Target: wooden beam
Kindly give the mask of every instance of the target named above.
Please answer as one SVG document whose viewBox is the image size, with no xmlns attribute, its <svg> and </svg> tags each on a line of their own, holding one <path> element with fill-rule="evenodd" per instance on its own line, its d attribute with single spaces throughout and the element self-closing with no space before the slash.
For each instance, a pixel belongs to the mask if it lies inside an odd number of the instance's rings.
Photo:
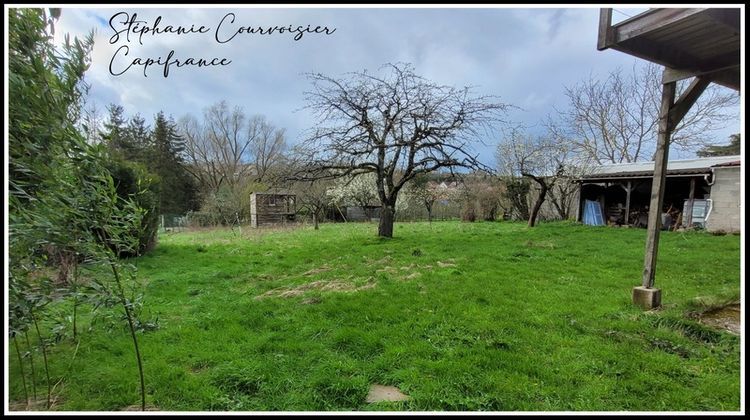
<svg viewBox="0 0 750 420">
<path fill-rule="evenodd" d="M 679 123 L 694 104 L 709 84 L 710 80 L 704 77 L 696 77 L 686 90 L 669 110 L 668 121 L 668 129 L 671 133 Z"/>
<path fill-rule="evenodd" d="M 623 186 L 626 192 L 626 197 L 625 212 L 624 223 L 626 226 L 629 225 L 629 220 L 630 204 L 632 188 L 632 182 L 629 180 L 627 183 L 627 187 Z"/>
<path fill-rule="evenodd" d="M 582 222 L 583 210 L 583 205 L 584 201 L 582 193 L 583 193 L 583 188 L 584 184 L 581 182 L 579 185 L 578 193 L 579 196 L 577 214 L 577 220 L 578 222 Z"/>
<path fill-rule="evenodd" d="M 684 80 L 693 77 L 704 76 L 709 79 L 713 79 L 717 73 L 730 70 L 739 71 L 739 64 L 738 64 L 712 70 L 693 70 L 665 68 L 662 78 L 662 85 L 670 82 Z"/>
<path fill-rule="evenodd" d="M 674 23 L 704 12 L 706 8 L 660 8 L 650 10 L 613 26 L 614 34 L 614 42 L 618 43 L 659 30 Z"/>
<path fill-rule="evenodd" d="M 706 76 L 713 82 L 726 87 L 739 91 L 740 89 L 740 70 L 739 66 L 737 67 L 719 71 Z"/>
<path fill-rule="evenodd" d="M 695 188 L 696 184 L 696 180 L 694 177 L 690 179 L 689 201 L 690 211 L 687 215 L 687 219 L 686 219 L 684 214 L 682 218 L 686 221 L 686 225 L 689 229 L 692 225 L 692 215 L 693 211 L 692 211 L 694 203 Z M 684 212 L 685 209 L 683 209 L 683 214 Z"/>
<path fill-rule="evenodd" d="M 671 132 L 669 121 L 669 116 L 676 94 L 676 81 L 662 85 L 662 96 L 659 117 L 657 145 L 649 211 L 642 284 L 643 288 L 652 288 L 654 283 L 661 224 L 661 215 L 666 179 L 666 173 Z"/>
<path fill-rule="evenodd" d="M 598 40 L 597 49 L 601 51 L 607 48 L 611 45 L 613 36 L 612 38 L 613 31 L 611 25 L 612 12 L 612 8 L 601 8 L 600 11 L 599 27 L 598 32 Z"/>
<path fill-rule="evenodd" d="M 701 61 L 697 57 L 682 49 L 677 49 L 673 46 L 654 41 L 646 38 L 634 38 L 622 43 L 614 43 L 610 48 L 620 51 L 625 53 L 663 66 L 685 70 L 701 70 L 698 66 Z"/>
</svg>

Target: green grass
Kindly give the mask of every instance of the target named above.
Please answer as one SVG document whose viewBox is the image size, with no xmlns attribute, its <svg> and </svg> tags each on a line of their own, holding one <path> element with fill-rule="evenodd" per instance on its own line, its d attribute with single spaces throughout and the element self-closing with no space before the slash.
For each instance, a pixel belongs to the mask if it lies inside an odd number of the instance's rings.
<svg viewBox="0 0 750 420">
<path fill-rule="evenodd" d="M 374 224 L 323 224 L 319 232 L 309 228 L 262 233 L 245 228 L 243 237 L 227 230 L 163 234 L 156 250 L 136 261 L 145 289 L 145 317 L 158 318 L 159 329 L 139 335 L 144 362 L 148 404 L 167 411 L 236 410 L 416 410 L 693 411 L 740 410 L 740 338 L 708 329 L 687 316 L 705 303 L 740 300 L 740 236 L 667 232 L 662 234 L 655 284 L 662 289 L 663 310 L 645 313 L 630 303 L 632 287 L 640 284 L 646 230 L 587 227 L 569 223 L 549 223 L 530 229 L 519 223 L 397 223 L 393 239 L 378 239 Z M 138 376 L 130 339 L 125 327 L 109 332 L 97 326 L 84 332 L 75 358 L 69 338 L 51 349 L 52 381 L 62 378 L 56 410 L 116 410 L 139 403 Z M 369 384 L 395 385 L 412 398 L 407 402 L 366 404 Z M 11 358 L 11 400 L 23 399 L 15 358 Z"/>
</svg>

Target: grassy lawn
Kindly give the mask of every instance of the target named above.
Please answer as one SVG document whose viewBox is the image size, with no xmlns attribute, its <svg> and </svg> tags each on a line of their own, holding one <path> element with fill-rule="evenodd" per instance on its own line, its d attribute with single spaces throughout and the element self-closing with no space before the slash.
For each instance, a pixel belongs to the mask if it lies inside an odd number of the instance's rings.
<svg viewBox="0 0 750 420">
<path fill-rule="evenodd" d="M 715 304 L 740 300 L 740 236 L 670 232 L 662 233 L 656 283 L 662 290 L 663 310 L 644 313 L 630 304 L 631 289 L 640 282 L 646 230 L 582 226 L 568 223 L 549 223 L 529 230 L 523 223 L 397 223 L 393 240 L 377 239 L 375 224 L 323 224 L 319 232 L 308 228 L 269 232 L 220 230 L 163 234 L 155 251 L 136 261 L 146 294 L 144 318 L 158 320 L 158 329 L 140 334 L 149 405 L 169 411 L 234 410 L 486 410 L 689 411 L 740 410 L 740 340 L 737 336 L 704 327 L 688 315 Z M 64 378 L 56 389 L 58 410 L 117 410 L 139 403 L 138 375 L 129 335 L 124 326 L 108 331 L 97 324 L 90 331 L 84 317 L 79 348 L 69 338 L 54 346 L 50 359 L 53 382 Z M 366 404 L 370 384 L 394 385 L 412 398 L 406 402 Z M 11 357 L 10 401 L 23 399 L 17 366 Z M 43 374 L 37 365 L 39 395 L 44 394 Z"/>
</svg>

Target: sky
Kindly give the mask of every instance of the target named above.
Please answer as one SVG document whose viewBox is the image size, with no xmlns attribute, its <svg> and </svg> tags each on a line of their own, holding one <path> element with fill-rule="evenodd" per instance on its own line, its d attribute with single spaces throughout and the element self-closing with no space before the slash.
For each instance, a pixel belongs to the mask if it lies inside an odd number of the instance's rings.
<svg viewBox="0 0 750 420">
<path fill-rule="evenodd" d="M 529 6 L 509 8 L 383 8 L 247 8 L 236 4 L 226 8 L 206 8 L 193 5 L 189 8 L 151 8 L 119 6 L 115 8 L 64 8 L 55 29 L 58 42 L 65 33 L 78 37 L 95 30 L 95 41 L 91 66 L 85 77 L 90 86 L 87 103 L 96 105 L 103 114 L 108 103 L 121 104 L 129 117 L 138 112 L 149 120 L 160 110 L 176 119 L 188 113 L 200 118 L 205 108 L 222 100 L 241 106 L 248 115 L 261 114 L 278 127 L 285 127 L 290 145 L 299 142 L 307 129 L 314 125 L 312 111 L 305 109 L 304 92 L 312 86 L 304 73 L 314 72 L 336 77 L 352 71 L 376 71 L 385 63 L 412 62 L 417 73 L 437 83 L 458 87 L 473 86 L 475 94 L 498 96 L 500 102 L 520 107 L 508 113 L 506 119 L 539 129 L 543 120 L 568 104 L 563 90 L 592 76 L 602 78 L 618 67 L 629 69 L 644 62 L 615 50 L 596 51 L 599 11 L 598 7 L 560 8 L 536 8 Z M 144 66 L 127 66 L 134 58 L 163 60 L 174 50 L 172 59 L 223 59 L 229 64 L 203 67 L 170 65 L 167 78 L 162 65 Z M 194 33 L 146 33 L 141 37 L 132 31 L 126 40 L 127 21 L 134 16 L 152 29 L 160 16 L 158 28 L 183 26 Z M 296 31 L 268 35 L 239 33 L 230 39 L 241 27 L 303 27 L 320 32 L 305 32 L 295 41 Z M 482 160 L 492 166 L 497 139 L 490 135 L 474 145 Z M 613 23 L 634 15 L 646 8 L 615 7 Z M 741 131 L 738 123 L 716 133 L 717 142 L 726 144 L 729 134 Z"/>
</svg>

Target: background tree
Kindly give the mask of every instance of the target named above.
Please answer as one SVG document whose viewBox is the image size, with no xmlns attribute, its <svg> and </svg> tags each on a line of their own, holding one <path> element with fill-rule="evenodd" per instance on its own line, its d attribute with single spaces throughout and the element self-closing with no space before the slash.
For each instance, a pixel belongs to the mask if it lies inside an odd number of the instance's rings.
<svg viewBox="0 0 750 420">
<path fill-rule="evenodd" d="M 283 163 L 287 149 L 287 145 L 285 137 L 285 130 L 274 126 L 263 116 L 257 115 L 250 119 L 249 125 L 250 153 L 252 157 L 255 170 L 255 183 L 263 183 L 269 181 L 269 176 L 273 175 L 272 171 Z"/>
<path fill-rule="evenodd" d="M 739 132 L 730 136 L 730 143 L 727 145 L 708 145 L 704 147 L 700 150 L 695 153 L 700 157 L 723 156 L 740 155 L 741 151 L 740 136 Z"/>
<path fill-rule="evenodd" d="M 127 121 L 124 108 L 120 105 L 114 104 L 107 105 L 108 119 L 104 124 L 104 129 L 101 136 L 111 154 L 120 158 L 127 160 L 133 160 L 137 153 L 137 149 L 127 134 Z"/>
<path fill-rule="evenodd" d="M 570 164 L 572 151 L 568 143 L 557 141 L 549 134 L 536 136 L 528 134 L 523 128 L 517 127 L 510 130 L 498 146 L 496 156 L 500 173 L 512 177 L 522 176 L 532 181 L 537 185 L 539 190 L 529 214 L 528 224 L 530 228 L 535 225 L 540 209 L 546 198 L 547 194 L 564 175 L 567 168 Z"/>
<path fill-rule="evenodd" d="M 599 164 L 631 162 L 652 160 L 657 137 L 658 113 L 661 94 L 661 67 L 650 63 L 640 67 L 634 66 L 631 72 L 626 73 L 621 69 L 613 70 L 603 81 L 592 77 L 565 90 L 569 105 L 560 115 L 560 120 L 553 124 L 565 128 L 568 140 L 577 146 L 577 152 Z M 728 122 L 738 118 L 732 110 L 739 100 L 738 93 L 711 84 L 675 129 L 670 140 L 671 144 L 683 150 L 692 150 L 707 143 L 712 132 L 725 127 Z M 689 80 L 678 83 L 678 97 L 688 84 Z"/>
<path fill-rule="evenodd" d="M 173 120 L 166 118 L 162 111 L 155 115 L 154 127 L 151 139 L 151 150 L 147 162 L 150 169 L 160 178 L 160 200 L 159 205 L 161 214 L 182 214 L 197 207 L 197 199 L 196 195 L 197 189 L 192 177 L 188 171 L 182 157 L 185 150 L 185 141 L 178 133 L 177 127 Z"/>
<path fill-rule="evenodd" d="M 489 221 L 495 221 L 499 209 L 503 190 L 502 186 L 496 178 L 485 173 L 472 173 L 462 176 L 459 198 L 461 202 L 462 206 L 461 216 L 462 220 L 472 222 L 478 219 Z"/>
<path fill-rule="evenodd" d="M 331 203 L 331 198 L 328 192 L 332 185 L 331 180 L 321 179 L 320 180 L 295 182 L 291 188 L 296 195 L 298 210 L 304 213 L 308 213 L 311 217 L 315 231 L 319 229 L 319 223 L 325 212 L 329 207 Z"/>
<path fill-rule="evenodd" d="M 436 84 L 415 74 L 410 64 L 388 64 L 382 67 L 384 74 L 352 73 L 338 79 L 320 74 L 308 74 L 313 86 L 306 94 L 307 108 L 312 109 L 320 122 L 296 150 L 297 158 L 304 163 L 304 173 L 297 174 L 299 179 L 314 179 L 330 176 L 343 176 L 373 173 L 381 207 L 378 236 L 392 237 L 396 204 L 400 190 L 414 177 L 443 168 L 475 168 L 483 166 L 471 152 L 469 143 L 479 137 L 479 128 L 487 128 L 509 106 L 495 102 L 488 96 L 472 96 L 469 88 L 460 89 Z"/>
<path fill-rule="evenodd" d="M 433 210 L 435 203 L 439 200 L 444 200 L 448 198 L 447 190 L 440 187 L 440 184 L 433 180 L 431 180 L 429 174 L 422 174 L 415 177 L 410 184 L 408 188 L 408 192 L 411 197 L 427 210 L 428 216 L 428 220 L 431 224 L 433 217 Z"/>
<path fill-rule="evenodd" d="M 230 207 L 220 209 L 220 214 L 231 215 L 232 220 L 245 218 L 249 211 L 249 194 L 254 191 L 265 191 L 277 184 L 277 173 L 286 163 L 284 153 L 286 149 L 286 142 L 283 129 L 276 128 L 262 116 L 255 116 L 248 119 L 241 107 L 230 108 L 224 100 L 205 109 L 202 121 L 190 115 L 180 118 L 178 125 L 178 133 L 185 141 L 184 156 L 186 170 L 191 174 L 200 193 L 201 209 L 205 212 L 215 212 L 225 205 Z M 221 220 L 227 219 L 223 215 Z"/>
<path fill-rule="evenodd" d="M 94 104 L 89 104 L 83 111 L 80 123 L 80 130 L 84 135 L 88 143 L 95 144 L 102 142 L 102 136 L 104 120 L 99 108 Z"/>
<path fill-rule="evenodd" d="M 129 151 L 123 157 L 127 160 L 145 163 L 151 157 L 152 147 L 151 131 L 145 120 L 141 115 L 137 113 L 127 121 L 124 131 L 125 144 L 129 147 Z"/>
<path fill-rule="evenodd" d="M 528 221 L 530 217 L 529 195 L 530 189 L 530 183 L 528 179 L 510 175 L 505 175 L 500 178 L 505 187 L 504 191 L 501 194 L 502 200 L 499 206 L 503 207 L 505 212 L 508 217 L 515 219 Z"/>
<path fill-rule="evenodd" d="M 181 134 L 186 140 L 185 154 L 190 172 L 198 181 L 203 194 L 216 193 L 223 184 L 232 187 L 251 174 L 251 168 L 251 140 L 246 123 L 246 117 L 241 107 L 235 107 L 231 110 L 225 101 L 221 101 L 205 109 L 202 122 L 190 115 L 181 118 L 179 125 Z"/>
<path fill-rule="evenodd" d="M 368 212 L 368 208 L 374 202 L 378 202 L 378 194 L 376 187 L 375 175 L 371 173 L 339 178 L 334 181 L 328 191 L 330 202 L 339 208 L 346 206 L 357 206 L 361 207 L 368 217 L 373 217 Z"/>
</svg>

